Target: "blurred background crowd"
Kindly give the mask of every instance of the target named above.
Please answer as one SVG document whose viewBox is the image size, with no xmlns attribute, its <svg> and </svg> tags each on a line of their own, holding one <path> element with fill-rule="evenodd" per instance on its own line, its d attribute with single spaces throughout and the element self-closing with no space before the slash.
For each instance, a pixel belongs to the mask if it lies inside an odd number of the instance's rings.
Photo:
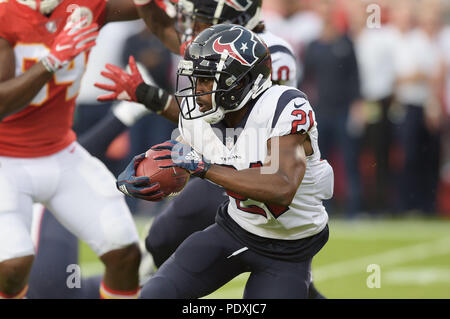
<svg viewBox="0 0 450 319">
<path fill-rule="evenodd" d="M 335 196 L 327 203 L 329 215 L 352 218 L 367 216 L 380 217 L 414 215 L 450 217 L 450 0 L 263 0 L 263 15 L 266 28 L 289 42 L 298 60 L 298 88 L 307 94 L 316 114 L 319 132 L 319 144 L 322 156 L 330 162 L 335 172 Z M 101 30 L 97 45 L 92 51 L 87 71 L 83 80 L 73 127 L 79 135 L 95 125 L 105 114 L 112 104 L 96 102 L 96 98 L 104 92 L 94 87 L 92 83 L 105 81 L 99 74 L 107 62 L 124 67 L 130 54 L 146 67 L 156 84 L 170 92 L 174 91 L 175 70 L 179 57 L 172 54 L 149 32 L 141 21 L 109 24 Z M 117 177 L 133 156 L 170 137 L 175 125 L 156 115 L 150 114 L 142 118 L 131 128 L 112 142 L 102 160 Z M 158 211 L 158 204 L 138 202 L 128 198 L 130 207 L 134 213 Z"/>
</svg>

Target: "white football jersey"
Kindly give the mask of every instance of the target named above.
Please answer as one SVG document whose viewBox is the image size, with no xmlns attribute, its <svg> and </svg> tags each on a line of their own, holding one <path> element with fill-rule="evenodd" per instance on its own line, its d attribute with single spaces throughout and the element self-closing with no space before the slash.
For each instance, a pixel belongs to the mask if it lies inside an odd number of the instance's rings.
<svg viewBox="0 0 450 319">
<path fill-rule="evenodd" d="M 293 53 L 294 52 L 291 46 L 286 41 L 270 32 L 266 31 L 256 34 L 265 42 L 268 47 L 269 51 L 271 55 L 272 63 L 272 81 L 277 82 L 280 84 L 295 87 L 297 87 L 297 64 L 296 59 Z"/>
<path fill-rule="evenodd" d="M 326 160 L 320 160 L 320 151 L 318 145 L 318 132 L 314 112 L 304 94 L 299 90 L 286 86 L 275 85 L 265 91 L 249 109 L 240 126 L 236 129 L 226 128 L 222 122 L 212 125 L 200 118 L 193 120 L 184 120 L 180 114 L 179 127 L 182 138 L 196 150 L 213 163 L 240 170 L 262 165 L 266 160 L 267 154 L 267 141 L 273 137 L 297 133 L 309 134 L 313 150 L 313 154 L 307 157 L 307 165 L 304 177 L 291 204 L 287 207 L 269 205 L 228 192 L 230 203 L 228 207 L 228 213 L 236 223 L 249 232 L 267 238 L 295 240 L 312 236 L 324 229 L 328 221 L 328 215 L 321 201 L 332 197 L 333 189 L 333 170 Z M 278 167 L 263 167 L 262 173 L 275 173 Z M 272 163 L 276 163 L 276 146 L 272 143 Z"/>
</svg>

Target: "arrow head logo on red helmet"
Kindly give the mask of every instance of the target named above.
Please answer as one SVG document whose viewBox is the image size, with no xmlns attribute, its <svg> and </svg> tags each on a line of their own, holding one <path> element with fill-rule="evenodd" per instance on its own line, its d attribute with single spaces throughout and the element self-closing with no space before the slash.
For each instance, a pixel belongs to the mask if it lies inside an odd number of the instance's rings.
<svg viewBox="0 0 450 319">
<path fill-rule="evenodd" d="M 213 50 L 217 53 L 222 54 L 226 49 L 228 52 L 228 54 L 243 65 L 247 66 L 251 66 L 257 59 L 254 52 L 254 49 L 257 43 L 253 38 L 254 36 L 252 33 L 240 26 L 236 26 L 229 30 L 234 32 L 221 36 L 216 39 L 213 44 Z"/>
</svg>

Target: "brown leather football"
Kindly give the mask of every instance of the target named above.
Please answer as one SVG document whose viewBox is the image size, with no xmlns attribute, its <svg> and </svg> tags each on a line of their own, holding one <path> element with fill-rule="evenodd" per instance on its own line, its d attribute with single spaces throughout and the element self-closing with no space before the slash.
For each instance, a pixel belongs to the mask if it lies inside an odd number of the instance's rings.
<svg viewBox="0 0 450 319">
<path fill-rule="evenodd" d="M 164 194 L 164 196 L 175 196 L 184 188 L 190 177 L 190 175 L 187 170 L 179 167 L 161 168 L 158 166 L 167 166 L 172 164 L 172 159 L 154 160 L 155 157 L 170 155 L 170 151 L 168 150 L 155 151 L 150 149 L 146 153 L 146 157 L 138 166 L 136 170 L 137 176 L 145 176 L 149 177 L 152 183 L 156 182 L 160 183 L 161 190 Z"/>
</svg>

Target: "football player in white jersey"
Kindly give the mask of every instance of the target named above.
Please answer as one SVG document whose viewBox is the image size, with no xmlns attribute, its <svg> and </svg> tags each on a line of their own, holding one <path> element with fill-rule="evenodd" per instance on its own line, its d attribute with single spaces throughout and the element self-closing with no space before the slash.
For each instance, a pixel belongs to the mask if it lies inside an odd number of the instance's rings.
<svg viewBox="0 0 450 319">
<path fill-rule="evenodd" d="M 225 188 L 229 197 L 218 209 L 215 224 L 188 237 L 141 290 L 141 298 L 199 298 L 212 292 L 244 271 L 251 273 L 244 292 L 244 298 L 307 298 L 310 280 L 310 265 L 313 257 L 328 241 L 328 215 L 321 201 L 331 197 L 333 190 L 333 170 L 327 161 L 320 159 L 317 128 L 314 112 L 302 91 L 287 86 L 271 85 L 271 57 L 266 45 L 256 34 L 241 26 L 228 24 L 218 24 L 203 31 L 187 46 L 185 54 L 178 67 L 176 100 L 180 109 L 179 128 L 181 133 L 179 141 L 171 140 L 151 148 L 161 153 L 155 159 L 172 159 L 172 165 L 187 169 L 192 175 L 208 180 Z M 145 177 L 135 177 L 134 166 L 146 156 L 142 154 L 137 156 L 120 176 L 128 183 L 118 180 L 118 185 L 128 193 L 142 189 L 151 190 L 148 195 L 157 196 L 160 186 Z M 179 86 L 184 77 L 189 84 L 185 89 Z"/>
<path fill-rule="evenodd" d="M 178 14 L 177 21 L 183 21 L 175 25 L 168 20 L 166 15 L 152 3 L 138 8 L 142 17 L 153 32 L 158 35 L 165 44 L 175 52 L 179 49 L 182 53 L 186 45 L 193 36 L 211 25 L 226 22 L 237 23 L 252 29 L 266 42 L 272 57 L 272 79 L 273 83 L 296 86 L 296 62 L 290 46 L 282 39 L 266 31 L 260 17 L 261 1 L 248 2 L 246 6 L 241 7 L 231 2 L 221 1 L 214 2 L 202 0 L 178 1 L 177 10 Z M 157 267 L 161 265 L 190 234 L 203 229 L 214 223 L 214 219 L 216 207 L 226 198 L 224 190 L 219 186 L 196 178 L 191 181 L 181 194 L 170 203 L 154 220 L 146 241 L 147 248 L 152 255 Z M 110 73 L 105 75 L 115 82 L 115 86 L 104 85 L 100 84 L 97 86 L 114 92 L 108 96 L 101 97 L 100 100 L 119 99 L 124 99 L 142 103 L 148 108 L 171 120 L 178 121 L 179 109 L 176 104 L 166 92 L 143 82 L 135 68 L 128 74 L 113 66 L 107 66 Z M 146 190 L 139 190 L 131 191 L 129 195 L 147 200 L 159 199 L 160 195 L 144 194 Z M 311 283 L 310 292 L 310 298 L 324 298 Z M 179 45 L 181 39 L 185 41 L 181 46 L 181 51 Z M 202 197 L 208 197 L 209 201 L 202 201 Z M 129 64 L 134 65 L 133 58 Z"/>
</svg>

